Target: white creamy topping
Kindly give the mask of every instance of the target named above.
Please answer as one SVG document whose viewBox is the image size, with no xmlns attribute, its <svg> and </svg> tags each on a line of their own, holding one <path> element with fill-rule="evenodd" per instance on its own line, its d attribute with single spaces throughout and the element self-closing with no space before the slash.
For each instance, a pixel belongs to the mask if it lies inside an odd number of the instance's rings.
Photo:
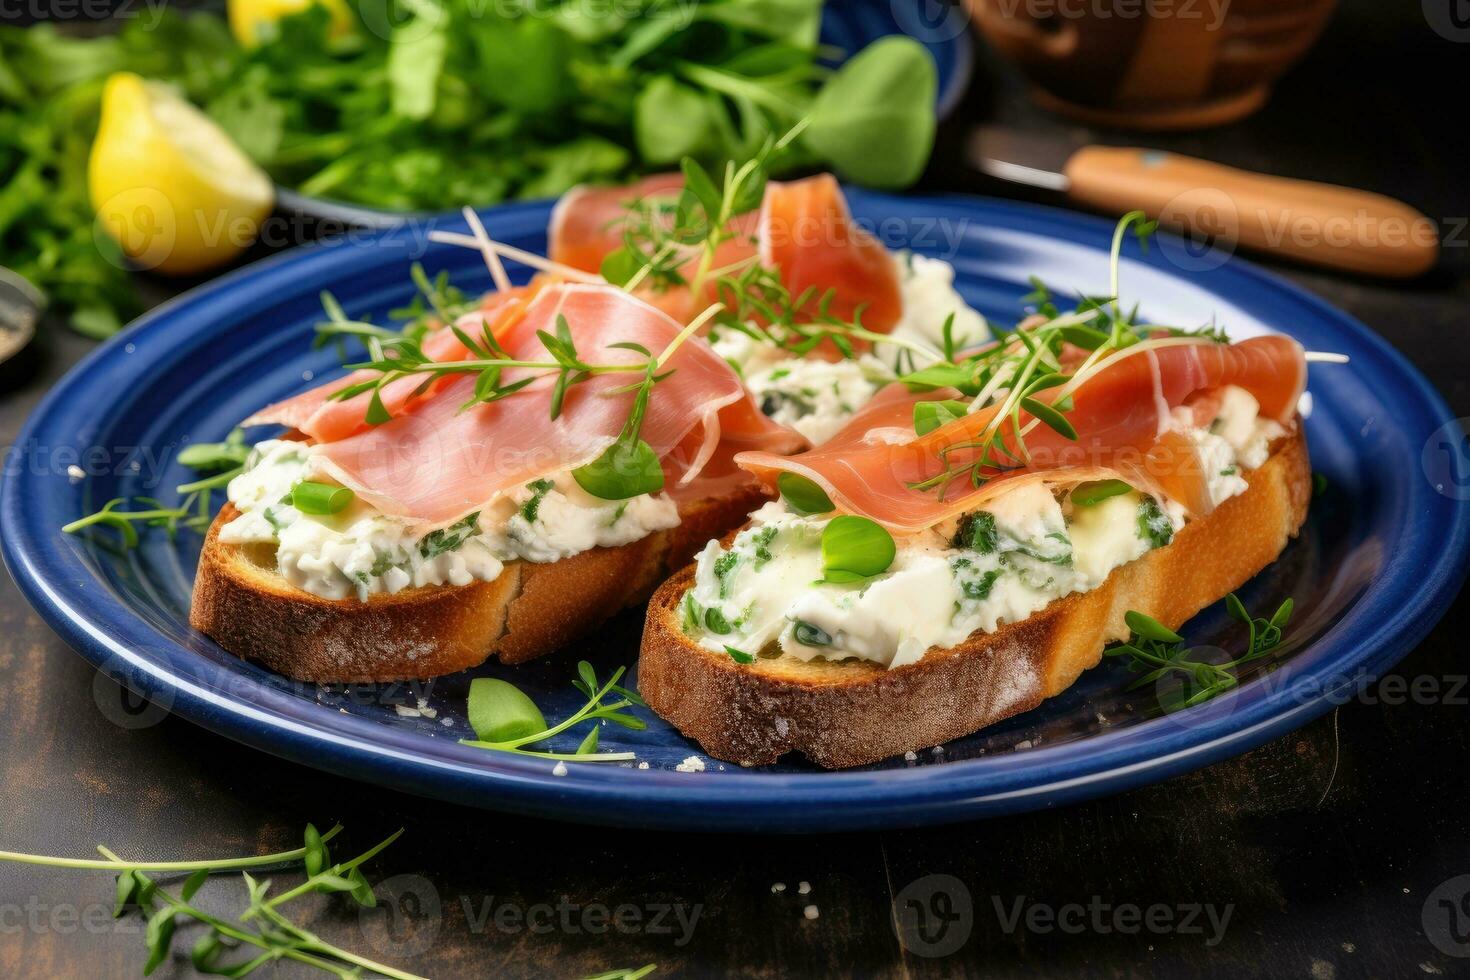
<svg viewBox="0 0 1470 980">
<path fill-rule="evenodd" d="M 952 335 L 959 350 L 969 348 L 993 339 L 984 316 L 969 306 L 954 287 L 955 270 L 949 262 L 903 251 L 894 258 L 900 263 L 903 306 L 901 318 L 891 333 L 898 338 L 921 342 L 936 348 L 941 344 L 943 327 L 947 318 L 953 313 Z M 892 363 L 897 353 L 896 347 L 888 346 L 881 351 L 884 359 Z"/>
<path fill-rule="evenodd" d="M 893 380 L 902 348 L 889 344 L 878 344 L 874 352 L 836 362 L 798 357 L 740 331 L 726 328 L 711 337 L 715 350 L 737 369 L 764 413 L 819 444 L 830 438 L 882 387 Z M 903 312 L 891 335 L 938 349 L 946 317 L 955 314 L 952 334 L 959 347 L 973 346 L 991 338 L 984 316 L 968 306 L 953 287 L 954 269 L 945 261 L 903 252 L 893 259 L 899 264 Z M 913 358 L 913 367 L 926 366 L 924 358 Z M 909 370 L 909 358 L 905 355 L 903 369 Z"/>
<path fill-rule="evenodd" d="M 991 499 L 981 511 L 896 540 L 897 554 L 888 571 L 855 584 L 823 583 L 821 537 L 830 516 L 799 516 L 778 500 L 759 508 L 728 550 L 711 541 L 698 557 L 694 584 L 684 598 L 681 613 L 685 631 L 708 649 L 755 655 L 787 655 L 803 660 L 861 658 L 893 667 L 915 662 L 933 647 L 951 647 L 976 632 L 1023 620 L 1060 597 L 1097 588 L 1116 569 L 1169 542 L 1185 521 L 1182 507 L 1131 491 L 1082 506 L 1036 482 Z M 1226 391 L 1214 429 L 1187 429 L 1210 473 L 1210 492 L 1216 504 L 1247 489 L 1242 474 L 1261 446 L 1283 430 L 1273 422 L 1258 420 L 1255 399 Z"/>
<path fill-rule="evenodd" d="M 302 480 L 323 480 L 311 448 L 299 442 L 272 440 L 258 444 L 244 472 L 229 483 L 229 499 L 242 514 L 220 530 L 220 541 L 229 544 L 274 544 L 278 573 L 296 588 L 333 600 L 431 585 L 461 585 L 498 578 L 506 561 L 554 562 L 593 548 L 620 546 L 680 523 L 675 503 L 665 494 L 645 495 L 622 501 L 608 501 L 588 495 L 565 472 L 518 488 L 444 528 L 418 524 L 384 515 L 359 498 L 336 516 L 307 515 L 290 504 L 291 490 Z"/>
</svg>

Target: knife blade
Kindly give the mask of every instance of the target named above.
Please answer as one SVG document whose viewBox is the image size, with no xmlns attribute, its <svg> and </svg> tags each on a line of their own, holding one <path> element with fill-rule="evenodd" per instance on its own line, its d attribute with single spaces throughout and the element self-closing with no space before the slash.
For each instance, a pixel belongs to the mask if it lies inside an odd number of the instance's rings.
<svg viewBox="0 0 1470 980">
<path fill-rule="evenodd" d="M 968 153 L 972 164 L 991 177 L 1059 193 L 1073 204 L 1115 215 L 1141 209 L 1166 227 L 1228 247 L 1238 245 L 1312 265 L 1387 278 L 1410 278 L 1428 271 L 1438 258 L 1438 231 L 1431 219 L 1404 203 L 1376 193 L 1324 183 L 1257 173 L 1160 150 L 1090 145 L 984 125 L 973 132 Z"/>
</svg>

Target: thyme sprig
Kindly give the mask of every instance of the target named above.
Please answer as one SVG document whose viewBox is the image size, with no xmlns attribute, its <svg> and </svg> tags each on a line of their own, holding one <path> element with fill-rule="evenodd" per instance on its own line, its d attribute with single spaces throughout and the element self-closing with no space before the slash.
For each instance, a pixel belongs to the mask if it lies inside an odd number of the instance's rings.
<svg viewBox="0 0 1470 980">
<path fill-rule="evenodd" d="M 201 973 L 241 978 L 266 965 L 287 959 L 345 979 L 374 975 L 404 980 L 421 980 L 414 975 L 358 955 L 326 941 L 287 918 L 279 909 L 287 902 L 309 894 L 347 893 L 361 906 L 372 907 L 377 901 L 360 867 L 396 840 L 401 829 L 359 856 L 344 862 L 332 863 L 327 844 L 342 830 L 339 824 L 322 834 L 308 823 L 302 847 L 266 855 L 198 861 L 144 862 L 127 861 L 102 844 L 97 849 L 104 859 L 74 859 L 0 851 L 0 860 L 72 869 L 117 871 L 114 917 L 136 912 L 146 917 L 144 936 L 150 953 L 143 972 L 149 975 L 170 957 L 178 929 L 195 923 L 206 927 L 189 952 L 191 963 Z M 248 906 L 243 916 L 233 922 L 195 906 L 192 899 L 211 874 L 238 870 L 246 887 Z M 303 884 L 270 898 L 271 880 L 258 880 L 247 871 L 267 867 L 288 868 L 301 865 L 307 876 Z M 151 875 L 188 873 L 175 893 Z"/>
<path fill-rule="evenodd" d="M 763 198 L 772 158 L 781 153 L 806 129 L 809 120 L 803 119 L 778 139 L 767 138 L 760 151 L 740 165 L 727 161 L 719 184 L 699 162 L 688 156 L 680 162 L 685 184 L 676 198 L 656 197 L 633 203 L 622 221 L 623 246 L 606 256 L 601 271 L 608 281 L 630 290 L 645 284 L 659 290 L 685 286 L 698 298 L 716 271 L 714 262 L 718 249 L 740 233 L 731 227 L 733 220 L 758 208 Z M 685 275 L 684 268 L 692 261 L 696 262 L 692 275 Z"/>
<path fill-rule="evenodd" d="M 1232 618 L 1244 624 L 1248 631 L 1245 653 L 1221 664 L 1198 659 L 1180 635 L 1147 615 L 1131 610 L 1125 614 L 1125 621 L 1132 633 L 1128 641 L 1114 645 L 1105 652 L 1109 657 L 1127 657 L 1129 669 L 1141 674 L 1127 689 L 1132 690 L 1154 683 L 1169 675 L 1182 677 L 1186 688 L 1175 707 L 1190 707 L 1202 703 L 1238 686 L 1240 667 L 1263 658 L 1280 644 L 1294 608 L 1294 600 L 1288 597 L 1269 619 L 1252 616 L 1235 594 L 1226 597 L 1227 611 Z"/>
<path fill-rule="evenodd" d="M 717 278 L 717 295 L 721 308 L 713 320 L 718 329 L 736 331 L 800 357 L 826 344 L 848 360 L 860 354 L 855 342 L 896 347 L 899 352 L 897 359 L 899 371 L 913 370 L 920 359 L 925 363 L 952 360 L 952 356 L 907 338 L 867 330 L 862 323 L 863 306 L 856 309 L 850 319 L 844 319 L 831 312 L 837 293 L 832 289 L 821 291 L 812 286 L 795 295 L 782 283 L 779 270 L 753 262 L 744 266 L 738 273 Z M 953 346 L 952 314 L 946 322 L 945 338 Z"/>
<path fill-rule="evenodd" d="M 335 401 L 370 394 L 364 420 L 371 425 L 382 425 L 394 417 L 381 396 L 387 386 L 411 377 L 419 380 L 410 397 L 417 397 L 442 378 L 466 374 L 475 378 L 471 396 L 460 407 L 461 411 L 505 399 L 539 382 L 551 385 L 550 419 L 560 418 L 569 389 L 596 376 L 623 374 L 637 379 L 604 392 L 608 395 L 635 393 L 629 416 L 617 440 L 597 459 L 572 471 L 585 490 L 605 499 L 623 499 L 663 489 L 663 475 L 657 452 L 641 438 L 642 424 L 654 386 L 675 372 L 664 367 L 681 346 L 717 313 L 713 306 L 685 326 L 658 354 L 635 342 L 612 343 L 608 348 L 632 351 L 643 358 L 621 363 L 598 363 L 587 360 L 578 349 L 571 326 L 563 315 L 557 315 L 553 332 L 538 330 L 536 335 L 547 357 L 534 359 L 511 357 L 484 316 L 473 334 L 463 318 L 442 320 L 471 356 L 439 361 L 426 354 L 418 327 L 396 331 L 364 321 L 349 319 L 331 293 L 322 293 L 322 304 L 329 320 L 317 327 L 319 340 L 355 338 L 365 346 L 369 360 L 345 364 L 347 370 L 373 373 L 373 377 L 346 386 L 328 396 Z M 452 317 L 456 312 L 444 279 L 429 283 L 420 270 L 420 291 L 436 317 Z M 519 374 L 513 381 L 505 377 L 511 370 Z"/>
</svg>

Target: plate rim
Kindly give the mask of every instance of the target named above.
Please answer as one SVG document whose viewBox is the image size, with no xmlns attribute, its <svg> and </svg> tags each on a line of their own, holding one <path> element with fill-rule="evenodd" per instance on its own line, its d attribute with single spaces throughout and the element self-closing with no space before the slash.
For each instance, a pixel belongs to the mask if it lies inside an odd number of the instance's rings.
<svg viewBox="0 0 1470 980">
<path fill-rule="evenodd" d="M 261 710 L 290 694 L 266 687 L 261 707 L 212 692 L 174 669 L 173 657 L 198 655 L 167 640 L 169 652 L 156 661 L 113 638 L 152 627 L 110 594 L 90 613 L 75 605 L 75 573 L 92 574 L 78 552 L 56 539 L 48 550 L 18 505 L 22 468 L 7 467 L 0 488 L 0 554 L 23 596 L 64 640 L 96 666 L 127 664 L 124 681 L 142 696 L 169 694 L 171 711 L 212 730 L 288 759 L 421 794 L 530 814 L 583 820 L 594 806 L 598 823 L 704 830 L 813 831 L 918 825 L 1036 808 L 1130 788 L 1235 755 L 1299 726 L 1334 706 L 1324 693 L 1304 698 L 1297 689 L 1320 678 L 1320 671 L 1303 667 L 1289 684 L 1268 692 L 1252 684 L 1195 710 L 1187 730 L 1163 717 L 1075 741 L 1012 753 L 905 769 L 786 773 L 728 769 L 717 776 L 580 766 L 555 779 L 544 761 L 476 754 L 461 764 L 454 753 L 410 754 L 368 737 L 384 727 L 368 719 L 344 715 L 325 732 Z M 287 250 L 197 287 L 154 309 L 80 361 L 42 398 L 18 434 L 16 445 L 29 445 L 73 389 L 147 331 L 165 329 L 177 311 L 210 302 L 243 286 L 261 289 L 276 277 L 311 278 L 320 266 L 341 262 L 345 273 L 356 251 L 411 232 L 403 228 Z M 1449 605 L 1470 564 L 1470 505 L 1451 498 L 1451 518 L 1430 586 L 1414 593 L 1415 602 L 1351 642 L 1349 656 L 1333 658 L 1333 667 L 1354 677 L 1374 677 L 1422 641 Z M 1051 237 L 1050 228 L 1070 228 L 1069 244 L 1088 246 L 1095 236 L 1112 232 L 1112 221 L 1058 209 L 962 195 L 935 194 L 905 197 L 850 190 L 851 200 L 889 209 L 952 207 L 980 216 L 1010 218 L 1007 228 Z M 1406 358 L 1366 325 L 1299 286 L 1234 256 L 1230 272 L 1308 308 L 1384 358 L 1434 421 L 1455 418 L 1440 394 Z M 548 202 L 525 202 L 481 211 L 487 229 L 546 213 Z M 117 631 L 119 615 L 135 628 Z M 1435 493 L 1426 479 L 1416 493 Z M 1314 646 L 1332 639 L 1331 629 Z"/>
</svg>

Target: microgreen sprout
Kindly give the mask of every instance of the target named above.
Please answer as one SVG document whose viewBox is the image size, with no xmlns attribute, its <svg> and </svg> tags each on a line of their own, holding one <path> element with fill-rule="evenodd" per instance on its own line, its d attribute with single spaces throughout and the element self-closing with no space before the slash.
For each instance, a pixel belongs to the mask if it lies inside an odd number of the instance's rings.
<svg viewBox="0 0 1470 980">
<path fill-rule="evenodd" d="M 1190 707 L 1203 703 L 1239 685 L 1238 668 L 1263 658 L 1280 644 L 1294 607 L 1293 599 L 1287 598 L 1269 619 L 1253 617 L 1235 594 L 1231 593 L 1225 600 L 1229 616 L 1247 626 L 1248 634 L 1244 653 L 1224 663 L 1217 664 L 1197 659 L 1179 635 L 1151 617 L 1131 610 L 1125 614 L 1125 621 L 1132 633 L 1129 640 L 1111 647 L 1105 652 L 1110 656 L 1127 658 L 1129 669 L 1141 675 L 1128 688 L 1132 690 L 1154 683 L 1167 676 L 1180 676 L 1186 686 L 1177 703 L 1168 707 Z"/>
<path fill-rule="evenodd" d="M 1136 308 L 1123 313 L 1117 298 L 1122 245 L 1131 229 L 1145 246 L 1156 225 L 1141 212 L 1130 212 L 1119 221 L 1114 233 L 1110 257 L 1110 297 L 1080 296 L 1073 311 L 1061 313 L 1047 285 L 1032 278 L 1033 291 L 1022 300 L 1034 313 L 990 345 L 967 356 L 934 364 L 899 378 L 916 391 L 954 388 L 969 399 L 966 415 L 988 410 L 987 420 L 968 425 L 958 424 L 962 415 L 936 407 L 915 412 L 915 433 L 932 441 L 941 466 L 931 477 L 909 483 L 914 490 L 939 492 L 941 499 L 955 480 L 973 487 L 1033 463 L 1026 436 L 1042 425 L 1068 441 L 1076 441 L 1079 435 L 1068 416 L 1073 408 L 1072 393 L 1111 358 L 1141 344 L 1228 342 L 1228 338 L 1213 325 L 1198 332 L 1139 322 Z"/>
<path fill-rule="evenodd" d="M 212 519 L 212 491 L 223 487 L 242 472 L 251 448 L 244 440 L 243 433 L 237 428 L 223 442 L 193 444 L 180 451 L 176 458 L 178 462 L 197 471 L 210 472 L 209 476 L 177 486 L 175 492 L 182 496 L 178 504 L 170 506 L 153 497 L 136 497 L 134 503 L 142 505 L 140 509 L 123 509 L 129 505 L 128 498 L 113 498 L 97 511 L 62 527 L 64 533 L 76 534 L 90 527 L 110 527 L 117 531 L 125 548 L 137 547 L 140 539 L 135 525 L 164 528 L 172 539 L 181 526 L 197 532 L 205 531 Z"/>
<path fill-rule="evenodd" d="M 307 894 L 346 893 L 361 906 L 373 907 L 377 900 L 360 867 L 398 839 L 401 829 L 357 857 L 334 864 L 327 845 L 341 830 L 340 824 L 321 834 L 308 823 L 302 847 L 265 855 L 195 861 L 142 862 L 125 860 L 104 845 L 97 848 L 103 859 L 76 859 L 0 851 L 0 860 L 70 869 L 117 871 L 114 916 L 137 912 L 146 918 L 144 936 L 150 953 L 143 972 L 148 976 L 171 956 L 177 931 L 193 923 L 206 927 L 189 952 L 192 965 L 202 973 L 243 977 L 262 967 L 286 959 L 345 979 L 373 975 L 405 980 L 420 980 L 414 975 L 337 947 L 285 917 L 280 907 Z M 248 898 L 247 910 L 234 922 L 202 909 L 192 899 L 212 873 L 240 871 Z M 301 884 L 271 897 L 272 881 L 253 878 L 249 870 L 294 868 L 299 865 L 307 876 Z M 176 892 L 169 892 L 154 874 L 187 875 Z"/>
<path fill-rule="evenodd" d="M 517 699 L 504 689 L 520 692 L 507 682 L 500 681 L 493 685 L 472 684 L 469 694 L 469 713 L 478 738 L 461 740 L 463 745 L 557 761 L 594 762 L 626 761 L 636 757 L 632 752 L 596 752 L 599 725 L 595 724 L 574 753 L 529 748 L 586 722 L 609 722 L 634 730 L 646 729 L 646 722 L 622 709 L 644 705 L 643 699 L 634 691 L 618 684 L 626 670 L 620 667 L 604 682 L 600 682 L 591 664 L 583 660 L 578 665 L 578 675 L 572 685 L 588 699 L 583 706 L 561 722 L 548 726 L 540 717 L 540 711 L 523 695 Z"/>
</svg>

